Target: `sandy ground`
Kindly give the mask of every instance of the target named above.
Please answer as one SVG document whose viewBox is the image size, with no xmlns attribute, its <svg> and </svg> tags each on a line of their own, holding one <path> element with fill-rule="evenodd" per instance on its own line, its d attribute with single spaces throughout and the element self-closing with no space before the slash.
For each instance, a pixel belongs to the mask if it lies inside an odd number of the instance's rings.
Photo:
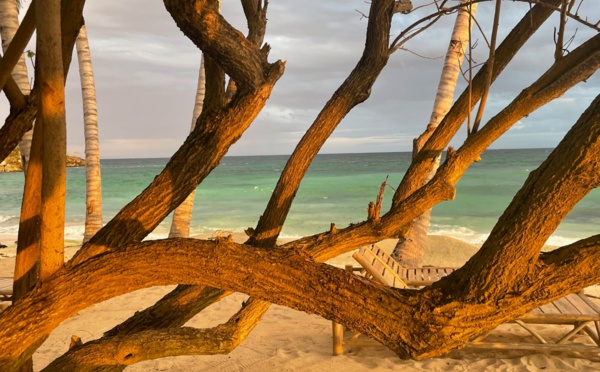
<svg viewBox="0 0 600 372">
<path fill-rule="evenodd" d="M 528 351 L 466 350 L 455 351 L 446 356 L 420 361 L 402 361 L 390 351 L 383 347 L 347 347 L 345 356 L 331 356 L 331 322 L 315 315 L 310 315 L 273 304 L 261 322 L 243 344 L 227 355 L 203 356 L 183 356 L 144 362 L 128 367 L 127 371 L 342 371 L 433 371 L 600 371 L 600 350 L 582 353 L 542 352 Z M 101 337 L 102 333 L 131 316 L 136 311 L 146 308 L 170 291 L 174 287 L 155 287 L 127 294 L 93 306 L 79 313 L 62 323 L 51 335 L 34 356 L 34 369 L 38 371 L 67 350 L 71 335 L 78 335 L 84 342 Z M 478 248 L 474 246 L 445 236 L 431 236 L 431 249 L 426 254 L 425 262 L 430 265 L 441 266 L 457 266 L 463 264 Z M 191 320 L 188 325 L 198 327 L 214 326 L 227 320 L 247 297 L 242 294 L 234 294 L 215 304 Z M 0 242 L 10 247 L 0 250 L 0 276 L 11 276 L 14 265 L 14 237 L 0 235 Z M 503 325 L 493 335 L 504 340 L 515 341 L 529 337 L 526 332 L 516 325 Z M 350 253 L 331 260 L 330 264 L 342 267 L 346 264 L 355 264 Z M 555 326 L 542 326 L 540 330 L 551 337 L 558 332 Z M 67 242 L 66 255 L 71 256 L 78 248 L 75 242 Z M 390 251 L 395 243 L 392 239 L 379 244 Z M 585 336 L 576 336 L 574 342 L 591 343 Z M 597 295 L 599 291 L 591 287 L 588 291 Z"/>
</svg>

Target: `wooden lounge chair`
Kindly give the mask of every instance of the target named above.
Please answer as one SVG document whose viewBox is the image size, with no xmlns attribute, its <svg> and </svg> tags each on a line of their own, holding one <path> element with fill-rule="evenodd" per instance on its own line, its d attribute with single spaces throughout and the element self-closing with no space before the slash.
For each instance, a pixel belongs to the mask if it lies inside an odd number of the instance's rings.
<svg viewBox="0 0 600 372">
<path fill-rule="evenodd" d="M 513 321 L 535 337 L 533 342 L 506 343 L 500 342 L 486 342 L 485 338 L 491 333 L 489 331 L 466 344 L 470 348 L 482 348 L 536 350 L 587 351 L 591 349 L 597 352 L 600 345 L 600 308 L 582 293 L 573 293 L 533 310 Z M 373 246 L 359 249 L 353 256 L 361 265 L 362 269 L 347 265 L 345 270 L 352 271 L 365 271 L 367 275 L 385 284 L 399 288 L 416 288 L 428 285 L 449 274 L 457 268 L 443 267 L 404 268 L 377 246 Z M 344 345 L 365 346 L 375 346 L 380 344 L 370 340 L 363 340 L 359 339 L 360 334 L 345 330 L 341 324 L 333 322 L 332 326 L 333 334 L 333 355 L 341 355 L 344 351 Z M 556 341 L 545 338 L 531 326 L 536 324 L 546 324 L 569 325 L 574 327 Z M 577 334 L 584 332 L 594 341 L 595 345 L 573 344 L 564 344 Z M 350 337 L 345 337 L 345 333 L 349 333 Z"/>
<path fill-rule="evenodd" d="M 0 302 L 5 301 L 10 301 L 12 300 L 13 290 L 13 278 L 11 277 L 0 277 Z"/>
</svg>

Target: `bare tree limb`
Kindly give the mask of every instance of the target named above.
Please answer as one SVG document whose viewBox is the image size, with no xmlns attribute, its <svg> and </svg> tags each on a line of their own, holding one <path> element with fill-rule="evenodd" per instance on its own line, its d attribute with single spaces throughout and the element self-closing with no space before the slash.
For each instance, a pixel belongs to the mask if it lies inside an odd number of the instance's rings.
<svg viewBox="0 0 600 372">
<path fill-rule="evenodd" d="M 428 128 L 418 140 L 426 143 L 407 171 L 393 198 L 393 204 L 396 205 L 423 184 L 433 165 L 433 161 L 448 145 L 474 106 L 481 97 L 485 83 L 485 72 L 487 68 L 484 64 L 473 80 L 469 87 L 461 94 L 436 130 L 436 135 L 432 137 L 433 128 Z M 551 9 L 545 7 L 541 4 L 537 4 L 528 12 L 524 16 L 502 42 L 495 53 L 494 67 L 492 77 L 493 81 L 501 73 L 517 52 L 524 44 L 546 20 L 552 13 Z M 547 0 L 546 2 L 557 5 L 562 0 Z"/>
<path fill-rule="evenodd" d="M 183 33 L 205 53 L 215 59 L 235 82 L 239 89 L 257 89 L 263 82 L 271 67 L 266 57 L 251 41 L 247 39 L 237 30 L 230 25 L 207 0 L 184 1 L 180 0 L 163 0 L 166 7 Z"/>
<path fill-rule="evenodd" d="M 367 38 L 363 55 L 348 77 L 336 91 L 324 107 L 296 147 L 283 170 L 273 193 L 254 231 L 250 233 L 248 244 L 264 247 L 275 246 L 277 238 L 286 219 L 296 193 L 304 176 L 314 157 L 346 114 L 355 106 L 364 101 L 369 97 L 372 86 L 389 59 L 388 43 L 392 16 L 393 0 L 372 1 L 367 29 Z"/>
</svg>

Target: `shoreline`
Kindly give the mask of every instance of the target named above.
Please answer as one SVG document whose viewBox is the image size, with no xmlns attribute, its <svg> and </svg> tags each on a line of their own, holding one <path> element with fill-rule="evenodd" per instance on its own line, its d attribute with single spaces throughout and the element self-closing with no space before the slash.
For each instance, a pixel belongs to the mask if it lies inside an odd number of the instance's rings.
<svg viewBox="0 0 600 372">
<path fill-rule="evenodd" d="M 432 370 L 441 371 L 528 371 L 543 370 L 552 371 L 573 370 L 600 371 L 600 349 L 596 352 L 574 353 L 507 350 L 456 350 L 444 356 L 420 361 L 403 361 L 385 347 L 349 347 L 343 356 L 331 356 L 331 322 L 316 315 L 312 315 L 281 306 L 272 305 L 262 320 L 243 343 L 227 355 L 197 356 L 180 356 L 142 362 L 128 367 L 127 371 L 151 372 L 164 371 L 316 371 L 391 371 L 395 370 L 412 371 Z M 128 318 L 136 312 L 150 306 L 175 287 L 153 287 L 126 294 L 92 306 L 66 320 L 54 330 L 47 340 L 34 355 L 34 370 L 38 371 L 68 350 L 71 335 L 77 335 L 85 342 L 101 337 L 103 333 Z M 425 264 L 437 266 L 461 266 L 479 247 L 445 236 L 430 236 L 430 249 L 425 255 Z M 213 327 L 227 320 L 247 298 L 245 294 L 235 293 L 214 304 L 189 321 L 186 325 L 200 328 Z M 521 328 L 513 324 L 506 324 L 497 331 L 500 337 L 516 342 L 521 337 L 528 337 Z M 3 256 L 15 247 L 0 249 L 0 276 L 11 276 L 14 265 L 14 257 Z M 353 251 L 326 262 L 335 266 L 343 266 L 348 263 L 359 266 L 351 257 Z M 377 244 L 386 250 L 393 249 L 396 239 L 388 239 Z M 76 252 L 78 245 L 65 247 L 65 253 L 68 258 Z M 234 235 L 234 240 L 239 242 L 245 239 L 244 233 Z M 543 326 L 543 331 L 552 333 L 554 326 Z M 10 237 L 0 235 L 1 242 Z M 577 342 L 587 341 L 578 337 Z"/>
</svg>

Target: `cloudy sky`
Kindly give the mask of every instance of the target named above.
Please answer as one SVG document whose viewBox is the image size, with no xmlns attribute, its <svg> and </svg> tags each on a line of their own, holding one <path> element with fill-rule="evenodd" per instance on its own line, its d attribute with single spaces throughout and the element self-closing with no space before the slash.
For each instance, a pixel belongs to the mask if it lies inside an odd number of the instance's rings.
<svg viewBox="0 0 600 372">
<path fill-rule="evenodd" d="M 135 0 L 87 1 L 85 12 L 97 89 L 102 158 L 170 157 L 189 133 L 201 53 L 178 29 L 161 1 Z M 253 125 L 231 149 L 228 155 L 256 155 L 289 154 L 324 104 L 349 73 L 361 56 L 367 22 L 360 14 L 368 12 L 368 4 L 362 0 L 275 0 L 270 3 L 266 41 L 272 46 L 270 60 L 287 60 L 286 72 L 277 84 L 267 105 Z M 342 122 L 321 151 L 329 153 L 410 151 L 413 137 L 418 136 L 428 122 L 442 63 L 454 18 L 450 16 L 412 41 L 406 47 L 427 59 L 406 51 L 399 51 L 394 54 L 374 87 L 370 99 L 353 110 Z M 600 74 L 596 73 L 587 83 L 581 84 L 553 103 L 522 120 L 492 147 L 497 148 L 554 147 L 600 89 Z M 551 65 L 553 57 L 553 29 L 559 18 L 554 15 L 527 45 L 493 86 L 485 117 L 491 117 Z M 76 69 L 72 69 L 67 84 L 68 152 L 83 155 L 83 120 L 79 79 Z M 525 3 L 504 2 L 501 32 L 504 36 L 528 8 Z M 246 33 L 240 2 L 225 0 L 222 13 L 237 28 Z M 432 10 L 428 7 L 409 15 L 396 14 L 392 31 L 395 36 L 404 28 Z M 478 19 L 483 29 L 489 34 L 493 3 L 480 4 Z M 569 20 L 569 34 L 578 29 L 571 49 L 595 33 Z M 593 21 L 600 19 L 600 9 L 587 0 L 579 11 Z M 481 35 L 474 35 L 478 42 L 474 60 L 483 62 L 488 52 Z M 0 117 L 4 118 L 8 112 L 6 97 L 0 97 Z M 465 128 L 453 143 L 460 146 L 467 132 Z M 430 1 L 413 0 L 416 6 Z M 459 91 L 466 86 L 461 79 Z"/>
</svg>

